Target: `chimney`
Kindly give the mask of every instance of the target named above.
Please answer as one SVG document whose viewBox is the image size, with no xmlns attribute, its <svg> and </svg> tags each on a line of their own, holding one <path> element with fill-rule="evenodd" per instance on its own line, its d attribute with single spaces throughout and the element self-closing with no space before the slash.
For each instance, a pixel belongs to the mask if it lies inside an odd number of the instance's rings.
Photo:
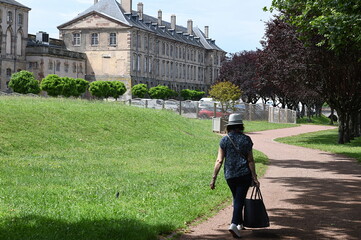
<svg viewBox="0 0 361 240">
<path fill-rule="evenodd" d="M 162 23 L 162 12 L 160 9 L 158 12 L 158 25 L 160 26 L 164 25 Z"/>
<path fill-rule="evenodd" d="M 204 29 L 205 33 L 205 37 L 208 38 L 209 38 L 209 26 L 205 26 Z"/>
<path fill-rule="evenodd" d="M 188 20 L 187 23 L 187 34 L 192 35 L 193 33 L 193 21 L 192 20 Z"/>
<path fill-rule="evenodd" d="M 176 32 L 176 15 L 172 15 L 171 18 L 171 29 L 175 30 Z"/>
<path fill-rule="evenodd" d="M 139 2 L 141 3 L 138 3 L 137 7 L 138 11 L 138 14 L 139 20 L 143 20 L 143 3 Z"/>
<path fill-rule="evenodd" d="M 132 0 L 121 0 L 121 6 L 125 12 L 126 13 L 131 14 L 132 12 Z"/>
<path fill-rule="evenodd" d="M 94 0 L 94 5 L 98 3 L 98 0 Z"/>
</svg>

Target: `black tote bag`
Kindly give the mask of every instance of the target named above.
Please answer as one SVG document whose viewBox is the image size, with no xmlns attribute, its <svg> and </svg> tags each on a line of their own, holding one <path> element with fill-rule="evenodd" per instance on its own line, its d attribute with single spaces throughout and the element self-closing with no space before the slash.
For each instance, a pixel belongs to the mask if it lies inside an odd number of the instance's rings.
<svg viewBox="0 0 361 240">
<path fill-rule="evenodd" d="M 244 214 L 244 221 L 243 225 L 246 227 L 253 228 L 260 228 L 269 227 L 269 219 L 263 200 L 261 193 L 260 188 L 254 185 L 250 199 L 245 199 Z"/>
</svg>

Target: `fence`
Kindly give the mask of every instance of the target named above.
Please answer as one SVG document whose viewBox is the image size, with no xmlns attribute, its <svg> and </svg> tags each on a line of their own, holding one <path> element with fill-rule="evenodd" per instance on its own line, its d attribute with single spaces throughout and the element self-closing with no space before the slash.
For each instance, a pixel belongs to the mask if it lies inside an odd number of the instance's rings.
<svg viewBox="0 0 361 240">
<path fill-rule="evenodd" d="M 237 104 L 230 110 L 224 113 L 216 102 L 181 101 L 173 100 L 145 99 L 130 99 L 124 103 L 134 106 L 146 108 L 171 110 L 178 113 L 183 116 L 190 118 L 210 119 L 214 117 L 228 117 L 232 113 L 240 113 L 244 120 L 253 121 L 267 121 L 277 123 L 296 123 L 296 111 L 286 109 L 282 109 L 263 104 L 253 104 L 241 103 Z"/>
<path fill-rule="evenodd" d="M 224 113 L 221 109 L 218 103 L 209 101 L 205 102 L 191 101 L 163 100 L 157 99 L 130 99 L 127 101 L 122 101 L 123 103 L 143 108 L 162 109 L 170 110 L 176 112 L 185 117 L 190 118 L 210 119 L 216 117 L 227 117 L 232 113 L 241 113 L 243 120 L 254 121 L 267 121 L 275 123 L 296 123 L 297 116 L 295 111 L 287 109 L 283 109 L 263 104 L 253 104 L 241 103 L 237 104 L 230 110 Z M 3 95 L 24 96 L 23 94 L 15 93 L 6 93 L 0 91 L 0 96 Z M 39 97 L 39 95 L 31 94 L 26 94 L 25 96 Z"/>
</svg>

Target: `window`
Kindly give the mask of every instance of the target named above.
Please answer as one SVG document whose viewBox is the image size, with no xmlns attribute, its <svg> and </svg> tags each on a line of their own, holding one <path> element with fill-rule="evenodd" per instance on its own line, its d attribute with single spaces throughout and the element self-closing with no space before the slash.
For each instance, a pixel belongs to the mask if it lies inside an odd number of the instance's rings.
<svg viewBox="0 0 361 240">
<path fill-rule="evenodd" d="M 8 11 L 7 20 L 8 23 L 12 23 L 13 21 L 13 13 L 10 11 Z"/>
<path fill-rule="evenodd" d="M 67 73 L 69 70 L 69 64 L 70 63 L 66 62 L 64 64 L 64 71 Z"/>
<path fill-rule="evenodd" d="M 53 61 L 51 60 L 49 60 L 48 65 L 48 70 L 53 70 Z"/>
<path fill-rule="evenodd" d="M 0 23 L 2 23 L 2 10 L 0 8 Z"/>
<path fill-rule="evenodd" d="M 36 62 L 31 62 L 27 63 L 29 64 L 29 69 L 38 69 L 38 63 Z"/>
<path fill-rule="evenodd" d="M 73 33 L 73 45 L 76 46 L 80 46 L 81 42 L 80 33 Z"/>
<path fill-rule="evenodd" d="M 99 41 L 99 34 L 97 33 L 92 33 L 91 36 L 91 45 L 94 46 L 98 45 Z"/>
<path fill-rule="evenodd" d="M 6 71 L 6 75 L 7 77 L 11 77 L 12 72 L 10 68 L 7 68 Z"/>
<path fill-rule="evenodd" d="M 113 46 L 117 44 L 116 33 L 110 33 L 109 36 L 109 45 L 112 45 Z"/>
<path fill-rule="evenodd" d="M 61 64 L 58 60 L 56 63 L 56 71 L 60 71 L 60 68 Z"/>
<path fill-rule="evenodd" d="M 24 21 L 23 14 L 19 13 L 21 14 L 18 14 L 18 23 L 19 25 L 23 25 L 23 19 Z"/>
<path fill-rule="evenodd" d="M 77 67 L 75 61 L 73 64 L 73 73 L 76 73 L 77 71 Z"/>
</svg>

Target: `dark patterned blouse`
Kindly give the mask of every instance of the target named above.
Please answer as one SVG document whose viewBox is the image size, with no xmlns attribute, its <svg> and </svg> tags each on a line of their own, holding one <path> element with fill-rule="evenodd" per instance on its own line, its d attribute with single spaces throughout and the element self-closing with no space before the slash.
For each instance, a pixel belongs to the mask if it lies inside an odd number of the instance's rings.
<svg viewBox="0 0 361 240">
<path fill-rule="evenodd" d="M 220 147 L 224 150 L 225 154 L 224 173 L 226 179 L 234 178 L 247 175 L 250 171 L 247 162 L 248 153 L 252 150 L 253 143 L 250 137 L 241 133 L 231 132 L 228 134 L 235 144 L 237 148 L 242 152 L 243 158 L 234 146 L 227 135 L 223 137 L 220 142 Z"/>
</svg>

